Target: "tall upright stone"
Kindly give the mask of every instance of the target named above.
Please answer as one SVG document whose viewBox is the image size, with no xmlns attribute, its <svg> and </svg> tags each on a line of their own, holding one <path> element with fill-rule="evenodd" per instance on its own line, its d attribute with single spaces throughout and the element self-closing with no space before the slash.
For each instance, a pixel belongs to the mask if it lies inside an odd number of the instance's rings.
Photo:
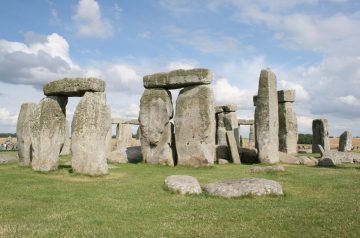
<svg viewBox="0 0 360 238">
<path fill-rule="evenodd" d="M 65 139 L 63 147 L 62 147 L 60 155 L 67 155 L 71 154 L 71 141 L 70 136 L 71 136 L 69 128 L 69 124 L 68 120 L 66 120 L 66 124 Z"/>
<path fill-rule="evenodd" d="M 178 160 L 178 164 L 194 166 L 206 166 L 214 164 L 215 152 L 215 115 L 212 89 L 210 85 L 200 85 L 198 86 L 193 86 L 187 87 L 181 90 L 177 99 L 175 121 L 175 131 L 176 145 Z"/>
<path fill-rule="evenodd" d="M 140 109 L 139 120 L 141 133 L 141 146 L 144 162 L 152 164 L 160 164 L 174 166 L 175 164 L 173 153 L 172 136 L 172 132 L 170 120 L 173 116 L 173 106 L 170 92 L 165 89 L 145 89 L 140 101 Z"/>
<path fill-rule="evenodd" d="M 352 136 L 351 132 L 347 131 L 345 131 L 340 135 L 339 142 L 339 148 L 338 150 L 343 152 L 347 152 L 352 150 Z"/>
<path fill-rule="evenodd" d="M 325 151 L 329 151 L 330 149 L 329 135 L 328 126 L 328 120 L 326 119 L 314 119 L 312 125 L 313 136 L 312 147 L 312 153 L 319 153 L 321 152 L 318 146 L 319 145 L 321 145 Z"/>
<path fill-rule="evenodd" d="M 109 141 L 111 137 L 109 133 L 111 126 L 111 111 L 110 106 L 107 105 L 106 100 L 106 96 L 104 92 L 86 92 L 76 108 L 73 119 L 72 124 L 72 167 L 75 172 L 93 176 L 106 174 L 108 171 L 107 159 L 109 147 Z"/>
<path fill-rule="evenodd" d="M 249 136 L 249 148 L 255 148 L 255 129 L 254 125 L 250 125 Z"/>
<path fill-rule="evenodd" d="M 297 129 L 297 120 L 296 115 L 293 109 L 293 103 L 295 100 L 295 90 L 282 90 L 278 92 L 278 98 L 279 130 L 279 151 L 289 154 L 297 154 L 297 142 L 298 138 Z"/>
<path fill-rule="evenodd" d="M 20 165 L 27 166 L 31 164 L 32 157 L 31 138 L 30 124 L 30 120 L 34 112 L 36 107 L 36 103 L 23 103 L 20 110 L 17 123 L 16 131 L 18 147 L 18 153 L 19 161 Z"/>
<path fill-rule="evenodd" d="M 33 153 L 32 166 L 33 170 L 45 172 L 57 169 L 60 152 L 65 140 L 66 128 L 66 110 L 65 108 L 68 100 L 66 96 L 49 96 L 49 97 L 42 99 L 36 108 L 30 121 L 31 137 Z"/>
<path fill-rule="evenodd" d="M 241 144 L 240 143 L 238 120 L 236 114 L 237 105 L 235 104 L 229 104 L 223 106 L 223 112 L 224 116 L 223 121 L 224 119 L 224 124 L 226 131 L 233 131 L 237 145 Z"/>
<path fill-rule="evenodd" d="M 127 148 L 131 146 L 132 137 L 131 124 L 125 124 L 119 123 L 118 125 L 117 123 L 116 134 L 116 147 L 114 152 L 109 156 L 108 160 L 112 162 L 118 162 L 127 161 Z"/>
<path fill-rule="evenodd" d="M 258 155 L 260 162 L 267 163 L 275 163 L 279 162 L 279 154 L 278 150 L 279 146 L 278 137 L 279 128 L 278 113 L 277 82 L 275 74 L 269 69 L 261 70 L 259 82 L 258 92 L 255 102 L 256 100 L 255 119 L 256 143 L 258 151 Z"/>
</svg>

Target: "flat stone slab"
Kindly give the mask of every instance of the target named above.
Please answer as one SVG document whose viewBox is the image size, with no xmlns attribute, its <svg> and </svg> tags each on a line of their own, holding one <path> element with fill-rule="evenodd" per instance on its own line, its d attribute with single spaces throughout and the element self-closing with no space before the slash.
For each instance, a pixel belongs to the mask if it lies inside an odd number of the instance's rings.
<svg viewBox="0 0 360 238">
<path fill-rule="evenodd" d="M 165 184 L 167 188 L 176 193 L 185 194 L 200 194 L 202 191 L 201 187 L 197 179 L 191 176 L 185 175 L 170 175 L 172 176 L 168 176 L 165 180 Z"/>
<path fill-rule="evenodd" d="M 186 70 L 181 69 L 168 72 L 160 73 L 144 76 L 143 81 L 144 87 L 149 89 L 150 88 L 178 89 L 184 87 L 205 84 L 210 84 L 212 81 L 212 75 L 210 70 L 199 68 L 194 69 Z"/>
<path fill-rule="evenodd" d="M 43 90 L 46 96 L 56 95 L 60 95 L 72 97 L 81 97 L 87 92 L 104 92 L 106 84 L 103 80 L 95 78 L 64 78 L 64 79 L 52 81 L 44 85 Z"/>
<path fill-rule="evenodd" d="M 10 162 L 16 161 L 19 159 L 16 157 L 0 157 L 0 164 L 4 164 Z"/>
<path fill-rule="evenodd" d="M 285 168 L 282 166 L 279 165 L 275 166 L 256 166 L 250 169 L 250 172 L 254 173 L 269 172 L 281 172 L 285 171 Z"/>
<path fill-rule="evenodd" d="M 218 182 L 210 183 L 203 186 L 203 190 L 209 194 L 213 196 L 217 196 L 229 198 L 246 196 L 251 195 L 260 196 L 272 194 L 277 195 L 283 195 L 283 191 L 281 186 L 278 182 L 271 180 L 255 178 L 246 178 L 242 179 L 234 180 L 229 180 Z"/>
<path fill-rule="evenodd" d="M 293 102 L 295 101 L 295 97 L 296 93 L 295 90 L 281 90 L 277 92 L 278 94 L 278 102 L 280 103 L 289 102 Z"/>
<path fill-rule="evenodd" d="M 238 125 L 254 125 L 254 120 L 252 119 L 238 119 Z"/>
</svg>

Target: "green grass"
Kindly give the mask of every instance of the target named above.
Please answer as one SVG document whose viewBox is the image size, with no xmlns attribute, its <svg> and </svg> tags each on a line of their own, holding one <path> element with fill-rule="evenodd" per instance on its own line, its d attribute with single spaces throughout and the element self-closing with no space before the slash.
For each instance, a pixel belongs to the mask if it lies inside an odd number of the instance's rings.
<svg viewBox="0 0 360 238">
<path fill-rule="evenodd" d="M 18 153 L 17 151 L 0 151 L 0 157 L 16 157 Z"/>
<path fill-rule="evenodd" d="M 91 177 L 74 174 L 66 163 L 71 157 L 62 157 L 59 171 L 48 173 L 37 173 L 28 168 L 19 167 L 16 163 L 0 164 L 0 237 L 360 237 L 360 165 L 350 165 L 337 168 L 322 168 L 292 165 L 284 165 L 287 172 L 253 174 L 249 173 L 250 165 L 217 165 L 212 168 L 167 167 L 142 164 L 113 165 L 109 175 L 101 177 Z M 285 197 L 249 197 L 238 199 L 226 199 L 204 195 L 183 196 L 166 191 L 163 187 L 164 177 L 175 174 L 185 174 L 197 177 L 201 184 L 219 180 L 249 177 L 258 177 L 276 180 L 283 186 Z"/>
</svg>

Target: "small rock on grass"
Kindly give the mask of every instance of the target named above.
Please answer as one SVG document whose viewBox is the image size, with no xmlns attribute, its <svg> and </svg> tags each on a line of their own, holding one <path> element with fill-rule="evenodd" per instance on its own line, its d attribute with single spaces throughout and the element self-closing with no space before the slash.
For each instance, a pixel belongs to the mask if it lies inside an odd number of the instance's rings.
<svg viewBox="0 0 360 238">
<path fill-rule="evenodd" d="M 199 194 L 202 192 L 201 187 L 197 179 L 191 176 L 183 175 L 170 175 L 172 176 L 168 176 L 165 180 L 165 186 L 170 190 L 176 193 L 185 194 Z"/>
</svg>

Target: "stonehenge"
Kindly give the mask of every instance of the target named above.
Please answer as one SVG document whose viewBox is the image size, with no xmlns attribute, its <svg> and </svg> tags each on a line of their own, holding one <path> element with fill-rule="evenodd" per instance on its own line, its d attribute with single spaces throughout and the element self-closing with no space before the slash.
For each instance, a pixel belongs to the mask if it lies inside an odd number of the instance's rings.
<svg viewBox="0 0 360 238">
<path fill-rule="evenodd" d="M 347 152 L 352 150 L 352 136 L 350 132 L 349 131 L 345 131 L 340 135 L 339 142 L 339 148 L 338 150 L 343 152 Z"/>
<path fill-rule="evenodd" d="M 249 143 L 248 147 L 251 148 L 255 148 L 255 133 L 254 120 L 252 119 L 238 119 L 238 127 L 239 133 L 240 135 L 241 127 L 242 126 L 247 125 L 245 126 L 250 126 L 249 135 Z M 240 147 L 243 147 L 242 143 L 240 143 Z"/>
<path fill-rule="evenodd" d="M 139 119 L 141 135 L 141 143 L 143 158 L 146 163 L 161 164 L 173 166 L 177 164 L 199 167 L 213 165 L 215 156 L 215 134 L 214 101 L 211 87 L 212 75 L 208 69 L 202 69 L 183 70 L 176 70 L 165 73 L 160 73 L 144 76 L 143 80 L 145 90 L 140 101 L 140 108 Z M 171 93 L 169 89 L 181 89 L 176 102 L 176 111 L 174 119 Z M 172 126 L 171 120 L 174 120 L 174 126 Z"/>
<path fill-rule="evenodd" d="M 325 152 L 330 150 L 329 134 L 328 127 L 328 120 L 326 119 L 314 119 L 312 123 L 313 138 L 312 143 L 312 153 L 320 153 L 321 151 L 319 147 L 319 145 L 321 145 Z"/>
</svg>

